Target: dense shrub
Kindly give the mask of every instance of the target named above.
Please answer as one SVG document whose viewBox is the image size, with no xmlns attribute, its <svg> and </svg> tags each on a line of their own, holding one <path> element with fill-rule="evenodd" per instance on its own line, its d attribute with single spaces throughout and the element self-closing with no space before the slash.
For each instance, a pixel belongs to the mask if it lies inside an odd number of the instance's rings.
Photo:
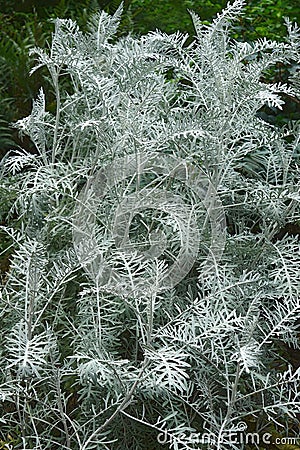
<svg viewBox="0 0 300 450">
<path fill-rule="evenodd" d="M 296 434 L 297 415 L 300 411 L 299 390 L 300 372 L 288 355 L 299 348 L 298 333 L 300 307 L 299 288 L 299 242 L 287 226 L 299 226 L 299 121 L 278 127 L 260 119 L 261 107 L 282 108 L 285 96 L 299 97 L 299 70 L 287 84 L 264 82 L 264 75 L 278 62 L 285 64 L 299 60 L 299 29 L 287 21 L 288 37 L 284 43 L 264 39 L 247 43 L 230 38 L 231 25 L 240 17 L 243 1 L 237 0 L 215 18 L 211 25 L 204 25 L 196 14 L 192 14 L 197 37 L 187 45 L 188 35 L 153 32 L 139 38 L 131 36 L 115 39 L 121 11 L 110 17 L 104 11 L 93 16 L 84 34 L 73 20 L 57 19 L 50 49 L 35 48 L 36 70 L 47 69 L 52 93 L 40 88 L 29 116 L 17 122 L 16 128 L 34 144 L 34 152 L 15 150 L 2 159 L 1 192 L 12 193 L 5 206 L 15 226 L 0 226 L 12 248 L 9 269 L 2 278 L 0 305 L 1 332 L 0 339 L 0 439 L 16 449 L 149 449 L 247 448 L 245 441 L 233 442 L 229 433 L 241 433 L 241 424 L 258 433 Z M 205 432 L 212 442 L 200 441 Z M 55 95 L 54 108 L 46 108 Z"/>
</svg>

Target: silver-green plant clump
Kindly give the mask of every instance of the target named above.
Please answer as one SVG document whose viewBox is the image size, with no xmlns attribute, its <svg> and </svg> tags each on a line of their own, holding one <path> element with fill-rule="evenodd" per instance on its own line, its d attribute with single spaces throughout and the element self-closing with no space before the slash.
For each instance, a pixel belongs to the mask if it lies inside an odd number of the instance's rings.
<svg viewBox="0 0 300 450">
<path fill-rule="evenodd" d="M 82 33 L 73 21 L 57 19 L 50 49 L 33 49 L 38 63 L 34 70 L 47 66 L 52 92 L 39 91 L 30 116 L 16 123 L 19 130 L 33 141 L 37 152 L 13 151 L 2 161 L 1 192 L 15 192 L 11 212 L 17 227 L 1 226 L 11 240 L 11 266 L 2 281 L 0 320 L 0 440 L 17 449 L 69 449 L 76 450 L 107 449 L 246 449 L 246 441 L 233 441 L 242 425 L 261 435 L 271 427 L 293 437 L 300 408 L 299 388 L 300 370 L 290 362 L 288 350 L 299 348 L 298 331 L 300 316 L 300 251 L 297 237 L 281 232 L 287 224 L 299 224 L 299 147 L 300 125 L 295 121 L 279 128 L 260 119 L 260 111 L 265 105 L 282 109 L 284 95 L 299 97 L 299 69 L 287 85 L 264 83 L 264 75 L 278 63 L 299 63 L 300 29 L 287 20 L 287 41 L 279 43 L 266 40 L 244 43 L 230 38 L 231 25 L 241 15 L 244 1 L 235 0 L 208 27 L 192 12 L 196 35 L 192 42 L 186 35 L 155 32 L 139 37 L 114 38 L 122 12 L 120 8 L 112 18 L 102 11 L 91 19 L 88 33 Z M 56 112 L 50 112 L 46 106 L 55 97 Z"/>
</svg>

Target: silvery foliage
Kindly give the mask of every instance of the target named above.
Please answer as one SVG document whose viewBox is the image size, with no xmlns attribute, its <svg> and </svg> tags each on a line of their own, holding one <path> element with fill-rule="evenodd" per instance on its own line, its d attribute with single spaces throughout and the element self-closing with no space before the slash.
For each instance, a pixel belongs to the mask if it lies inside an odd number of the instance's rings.
<svg viewBox="0 0 300 450">
<path fill-rule="evenodd" d="M 265 39 L 246 43 L 230 39 L 231 24 L 242 12 L 243 0 L 235 0 L 208 27 L 192 12 L 196 35 L 192 43 L 182 34 L 167 35 L 158 31 L 139 38 L 129 36 L 116 40 L 114 36 L 121 16 L 120 8 L 112 18 L 102 11 L 91 20 L 89 33 L 82 33 L 74 21 L 57 19 L 51 45 L 48 50 L 34 49 L 38 67 L 47 66 L 53 93 L 40 91 L 29 116 L 16 124 L 20 132 L 29 136 L 35 145 L 36 153 L 31 155 L 24 150 L 14 151 L 2 163 L 1 187 L 16 191 L 16 200 L 10 213 L 19 218 L 17 230 L 2 226 L 11 239 L 13 249 L 10 268 L 4 280 L 1 293 L 0 382 L 1 438 L 16 435 L 14 448 L 39 449 L 159 449 L 162 435 L 167 443 L 163 448 L 184 449 L 209 448 L 244 448 L 244 443 L 229 442 L 228 433 L 237 430 L 241 421 L 255 423 L 261 432 L 269 422 L 289 427 L 300 410 L 299 388 L 300 372 L 290 365 L 282 348 L 299 348 L 298 331 L 300 308 L 299 289 L 300 243 L 293 236 L 275 237 L 285 224 L 299 222 L 299 122 L 280 128 L 264 122 L 257 113 L 265 104 L 282 109 L 284 94 L 299 96 L 299 71 L 293 75 L 293 85 L 263 83 L 263 75 L 278 62 L 299 62 L 299 28 L 287 21 L 288 36 L 285 42 L 276 43 Z M 201 264 L 210 239 L 209 226 L 203 232 L 198 258 L 188 276 L 172 289 L 163 291 L 155 281 L 144 293 L 135 293 L 135 280 L 144 276 L 143 270 L 149 270 L 161 281 L 169 260 L 157 258 L 147 268 L 139 253 L 114 251 L 108 220 L 123 185 L 101 199 L 97 231 L 99 249 L 107 250 L 120 270 L 120 284 L 133 286 L 131 292 L 109 290 L 97 277 L 89 277 L 78 260 L 72 241 L 72 224 L 76 200 L 82 187 L 94 173 L 120 157 L 140 152 L 170 154 L 199 166 L 213 184 L 225 209 L 227 224 L 226 246 L 221 260 L 210 272 L 201 272 Z M 177 251 L 182 239 L 174 221 L 152 211 L 151 220 L 164 232 L 169 254 Z M 175 181 L 166 187 L 189 202 L 198 212 L 199 227 L 205 223 L 205 212 L 179 183 Z M 138 232 L 150 230 L 149 211 L 144 211 L 144 216 L 132 224 L 131 239 L 137 239 Z M 190 438 L 192 433 L 205 433 L 213 438 L 209 445 Z M 50 112 L 46 106 L 55 94 L 56 112 Z M 153 174 L 142 177 L 144 185 L 153 181 Z"/>
</svg>

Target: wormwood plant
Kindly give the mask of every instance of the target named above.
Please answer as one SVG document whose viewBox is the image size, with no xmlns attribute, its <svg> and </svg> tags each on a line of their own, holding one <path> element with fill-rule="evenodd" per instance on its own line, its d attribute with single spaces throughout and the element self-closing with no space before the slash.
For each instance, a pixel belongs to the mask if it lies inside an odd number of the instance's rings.
<svg viewBox="0 0 300 450">
<path fill-rule="evenodd" d="M 230 24 L 242 14 L 243 1 L 235 0 L 208 27 L 192 12 L 196 35 L 193 43 L 186 45 L 188 35 L 153 32 L 138 39 L 130 36 L 114 40 L 122 9 L 111 17 L 102 11 L 91 19 L 89 32 L 83 34 L 72 20 L 56 20 L 51 46 L 46 50 L 35 48 L 36 70 L 46 65 L 56 98 L 56 112 L 47 112 L 47 93 L 41 88 L 30 115 L 16 124 L 21 134 L 29 135 L 37 151 L 32 155 L 21 149 L 10 153 L 2 162 L 1 192 L 8 197 L 15 227 L 2 227 L 12 248 L 9 270 L 4 274 L 1 294 L 0 381 L 0 438 L 15 449 L 203 449 L 248 448 L 241 436 L 236 444 L 229 434 L 247 427 L 259 435 L 272 428 L 282 435 L 297 436 L 297 415 L 300 411 L 299 368 L 289 362 L 288 349 L 298 349 L 300 253 L 298 237 L 280 233 L 287 224 L 299 224 L 299 122 L 279 128 L 264 122 L 257 113 L 264 104 L 281 109 L 283 93 L 299 97 L 299 70 L 288 85 L 263 83 L 263 74 L 278 62 L 299 61 L 299 28 L 286 20 L 288 36 L 281 44 L 264 39 L 244 44 L 229 38 Z"/>
</svg>

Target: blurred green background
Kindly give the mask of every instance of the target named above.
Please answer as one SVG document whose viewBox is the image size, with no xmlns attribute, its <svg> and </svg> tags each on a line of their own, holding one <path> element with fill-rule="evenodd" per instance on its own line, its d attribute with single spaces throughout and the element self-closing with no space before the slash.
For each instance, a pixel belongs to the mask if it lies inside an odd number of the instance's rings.
<svg viewBox="0 0 300 450">
<path fill-rule="evenodd" d="M 21 145 L 19 139 L 10 124 L 30 113 L 32 101 L 41 85 L 45 84 L 42 71 L 37 72 L 29 78 L 29 72 L 34 60 L 27 54 L 32 46 L 44 46 L 50 41 L 53 28 L 52 19 L 56 17 L 75 19 L 83 30 L 88 19 L 96 10 L 101 9 L 113 14 L 120 4 L 120 0 L 16 0 L 0 0 L 0 159 L 11 146 Z M 122 20 L 119 31 L 120 35 L 130 32 L 137 34 L 142 34 L 157 28 L 169 33 L 179 30 L 193 35 L 194 31 L 188 10 L 193 10 L 200 16 L 203 21 L 209 21 L 227 4 L 225 0 L 212 1 L 205 0 L 125 0 Z M 299 0 L 248 0 L 244 15 L 235 26 L 232 37 L 243 40 L 251 40 L 263 37 L 279 40 L 284 39 L 285 31 L 283 17 L 288 16 L 291 20 L 299 22 L 300 15 Z M 293 99 L 288 101 L 285 113 L 294 118 L 300 117 L 299 106 L 297 99 Z M 290 68 L 279 66 L 272 72 L 273 81 L 286 81 L 287 76 Z M 271 122 L 274 115 L 272 111 L 265 111 Z M 21 144 L 30 150 L 31 143 L 25 141 Z"/>
</svg>

